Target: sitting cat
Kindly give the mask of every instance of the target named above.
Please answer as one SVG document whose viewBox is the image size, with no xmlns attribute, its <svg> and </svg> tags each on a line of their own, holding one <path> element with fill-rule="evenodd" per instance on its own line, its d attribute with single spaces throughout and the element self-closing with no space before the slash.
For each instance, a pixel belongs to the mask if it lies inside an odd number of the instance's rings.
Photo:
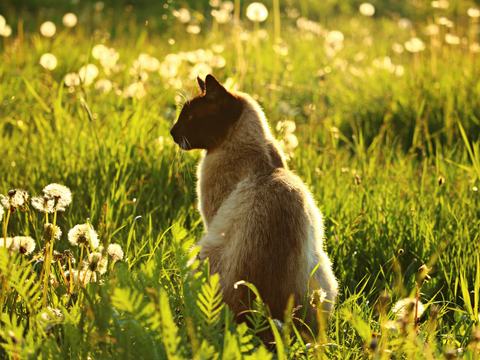
<svg viewBox="0 0 480 360">
<path fill-rule="evenodd" d="M 174 140 L 183 150 L 200 149 L 206 150 L 197 170 L 198 177 L 197 188 L 200 212 L 203 218 L 206 234 L 200 241 L 200 259 L 209 258 L 211 273 L 219 273 L 221 288 L 224 300 L 237 316 L 237 322 L 245 321 L 245 310 L 252 301 L 245 286 L 234 288 L 234 284 L 242 279 L 256 285 L 262 299 L 267 305 L 273 318 L 283 320 L 289 297 L 293 294 L 296 307 L 302 304 L 308 289 L 310 273 L 320 263 L 310 282 L 310 290 L 321 288 L 326 294 L 327 301 L 322 305 L 324 309 L 331 311 L 337 295 L 338 285 L 331 268 L 331 262 L 323 249 L 324 227 L 322 216 L 306 186 L 300 178 L 287 169 L 283 154 L 271 134 L 264 114 L 257 103 L 247 94 L 227 91 L 211 74 L 205 80 L 197 79 L 203 94 L 185 103 L 178 119 L 171 131 Z M 308 302 L 305 323 L 315 326 L 316 322 L 316 311 Z"/>
</svg>

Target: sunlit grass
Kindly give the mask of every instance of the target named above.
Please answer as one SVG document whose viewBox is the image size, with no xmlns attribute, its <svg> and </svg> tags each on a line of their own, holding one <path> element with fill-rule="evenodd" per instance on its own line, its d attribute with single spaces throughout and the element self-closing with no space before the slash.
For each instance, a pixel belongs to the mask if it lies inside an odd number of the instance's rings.
<svg viewBox="0 0 480 360">
<path fill-rule="evenodd" d="M 478 106 L 478 12 L 468 3 L 446 7 L 443 0 L 415 10 L 426 15 L 422 21 L 390 13 L 364 5 L 353 17 L 331 12 L 323 16 L 313 4 L 281 6 L 278 19 L 272 6 L 264 23 L 247 18 L 247 3 L 236 12 L 234 4 L 213 2 L 199 9 L 171 5 L 166 11 L 170 27 L 163 33 L 148 25 L 130 8 L 119 18 L 97 3 L 83 9 L 93 17 L 76 16 L 76 25 L 57 14 L 54 30 L 43 18 L 34 29 L 21 33 L 21 23 L 6 18 L 0 50 L 0 153 L 0 193 L 21 188 L 36 196 L 46 183 L 66 184 L 73 193 L 73 202 L 55 221 L 64 234 L 51 245 L 58 251 L 70 250 L 77 261 L 64 277 L 56 264 L 51 265 L 56 284 L 46 285 L 42 261 L 28 264 L 36 255 L 2 253 L 2 356 L 25 358 L 34 354 L 55 358 L 75 357 L 206 358 L 255 357 L 262 359 L 300 356 L 329 359 L 450 358 L 457 355 L 472 360 L 479 356 L 478 310 L 480 279 L 479 240 L 480 114 Z M 194 78 L 211 72 L 228 87 L 250 93 L 263 107 L 272 128 L 289 157 L 289 166 L 308 183 L 326 219 L 326 245 L 343 291 L 327 328 L 314 339 L 304 330 L 291 328 L 288 317 L 278 335 L 277 353 L 267 351 L 246 327 L 235 325 L 226 309 L 218 307 L 217 278 L 207 278 L 207 270 L 196 274 L 201 280 L 196 286 L 187 275 L 196 265 L 187 265 L 190 246 L 202 236 L 202 225 L 196 208 L 195 173 L 199 152 L 184 153 L 174 146 L 169 131 L 177 115 L 177 106 L 199 92 Z M 70 228 L 84 223 L 98 231 L 99 245 L 121 244 L 124 257 L 109 265 L 101 282 L 88 283 L 79 266 L 91 257 L 66 241 Z M 31 236 L 38 246 L 43 241 L 45 217 L 41 213 L 4 210 L 1 237 Z M 404 306 L 404 316 L 395 315 L 391 305 L 403 299 L 414 306 Z M 259 314 L 257 330 L 270 323 Z M 266 311 L 259 302 L 254 306 L 261 315 Z M 305 331 L 301 340 L 294 331 Z M 237 15 L 241 28 L 234 28 Z"/>
</svg>

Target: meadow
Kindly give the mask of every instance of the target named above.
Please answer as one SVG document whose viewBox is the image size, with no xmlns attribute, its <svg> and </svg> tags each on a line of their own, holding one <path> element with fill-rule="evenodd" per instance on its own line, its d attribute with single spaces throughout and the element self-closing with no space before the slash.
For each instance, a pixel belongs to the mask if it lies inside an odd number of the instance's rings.
<svg viewBox="0 0 480 360">
<path fill-rule="evenodd" d="M 170 0 L 161 4 L 109 2 L 41 2 L 9 3 L 0 9 L 0 195 L 0 267 L 2 283 L 1 302 L 0 357 L 16 359 L 278 359 L 480 359 L 480 158 L 479 11 L 472 0 L 379 2 L 335 1 L 271 1 L 248 10 L 249 2 L 212 0 L 199 2 Z M 272 130 L 288 156 L 289 167 L 307 183 L 325 217 L 326 246 L 342 291 L 328 321 L 318 302 L 320 329 L 318 335 L 294 326 L 288 309 L 282 324 L 270 318 L 260 299 L 251 304 L 254 328 L 232 322 L 232 313 L 222 304 L 217 276 L 209 276 L 207 265 L 186 264 L 196 254 L 190 250 L 203 234 L 203 226 L 196 205 L 196 168 L 201 152 L 184 152 L 174 144 L 169 133 L 184 101 L 200 93 L 195 78 L 212 72 L 225 86 L 251 94 L 264 109 Z M 265 327 L 273 328 L 277 344 L 267 347 L 255 336 Z"/>
</svg>

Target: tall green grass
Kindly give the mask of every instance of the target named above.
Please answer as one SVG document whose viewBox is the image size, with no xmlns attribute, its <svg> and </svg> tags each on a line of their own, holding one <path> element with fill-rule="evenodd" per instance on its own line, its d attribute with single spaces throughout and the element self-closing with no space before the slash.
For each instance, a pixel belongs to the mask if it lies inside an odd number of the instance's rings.
<svg viewBox="0 0 480 360">
<path fill-rule="evenodd" d="M 135 11 L 125 13 L 119 22 L 107 8 L 96 17 L 84 17 L 74 29 L 65 29 L 58 21 L 56 37 L 49 39 L 30 29 L 20 38 L 18 29 L 0 45 L 0 180 L 0 193 L 6 194 L 9 189 L 23 188 L 36 196 L 45 185 L 54 182 L 68 186 L 74 195 L 71 207 L 56 220 L 64 232 L 89 218 L 104 244 L 117 241 L 125 251 L 125 262 L 118 263 L 103 283 L 87 283 L 75 301 L 67 301 L 53 288 L 48 305 L 61 310 L 62 318 L 42 319 L 40 287 L 35 282 L 40 275 L 41 263 L 15 273 L 6 252 L 1 252 L 0 271 L 8 276 L 14 300 L 2 305 L 2 358 L 102 358 L 241 359 L 297 358 L 352 359 L 449 359 L 455 356 L 476 360 L 479 355 L 478 305 L 480 280 L 479 241 L 480 116 L 478 108 L 478 69 L 467 45 L 442 44 L 438 50 L 429 50 L 429 38 L 421 34 L 426 23 L 414 22 L 412 29 L 400 30 L 395 17 L 378 8 L 375 19 L 328 12 L 320 26 L 344 33 L 343 48 L 332 58 L 325 46 L 325 36 L 302 31 L 281 5 L 282 43 L 274 41 L 273 9 L 263 27 L 269 38 L 238 40 L 230 24 L 219 24 L 215 35 L 207 4 L 200 14 L 189 8 L 203 29 L 198 36 L 185 32 L 185 26 L 170 16 L 171 26 L 161 33 L 149 28 Z M 293 120 L 299 142 L 288 165 L 307 182 L 325 216 L 326 246 L 342 289 L 338 303 L 328 322 L 314 338 L 306 329 L 292 328 L 288 314 L 276 334 L 277 344 L 268 349 L 257 340 L 255 331 L 234 323 L 218 292 L 218 280 L 203 267 L 195 275 L 199 280 L 193 283 L 189 272 L 199 264 L 187 265 L 192 245 L 201 238 L 203 229 L 196 207 L 195 168 L 201 153 L 180 151 L 170 139 L 169 131 L 177 115 L 177 102 L 199 93 L 190 73 L 192 65 L 184 61 L 178 71 L 182 89 L 166 88 L 167 80 L 157 72 L 149 72 L 144 98 L 126 98 L 112 91 L 103 95 L 93 85 L 65 86 L 65 75 L 93 62 L 100 70 L 99 78 L 109 78 L 121 90 L 138 80 L 128 72 L 138 55 L 146 52 L 162 61 L 168 54 L 221 45 L 226 65 L 213 73 L 223 83 L 230 77 L 244 91 L 255 96 L 263 107 L 274 133 L 281 140 L 287 136 L 277 129 L 277 121 Z M 40 241 L 43 218 L 39 213 L 33 220 L 21 212 L 14 213 L 8 225 L 8 235 L 29 235 Z M 99 42 L 117 50 L 125 69 L 108 76 L 90 50 Z M 405 320 L 395 322 L 392 303 L 418 294 L 427 309 L 415 326 L 412 310 Z M 428 48 L 419 54 L 393 52 L 391 44 L 407 42 L 415 33 L 424 40 Z M 274 324 L 259 300 L 252 315 L 260 328 Z M 38 64 L 41 54 L 52 52 L 59 61 L 52 72 Z M 404 68 L 403 77 L 373 65 L 385 62 L 385 57 Z M 454 21 L 457 33 L 466 34 L 470 25 L 464 12 Z M 419 285 L 419 268 L 424 264 L 431 268 L 429 282 Z M 254 26 L 241 12 L 242 28 L 254 32 Z M 57 245 L 59 250 L 68 248 L 65 234 Z M 364 77 L 354 75 L 351 66 L 363 71 Z M 437 55 L 436 72 L 432 70 L 432 57 Z M 303 3 L 301 14 L 310 8 Z"/>
</svg>

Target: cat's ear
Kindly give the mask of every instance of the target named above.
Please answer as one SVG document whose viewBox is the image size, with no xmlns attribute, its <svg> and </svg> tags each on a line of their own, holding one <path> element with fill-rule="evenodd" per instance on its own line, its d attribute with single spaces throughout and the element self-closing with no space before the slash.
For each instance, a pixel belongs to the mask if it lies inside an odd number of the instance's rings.
<svg viewBox="0 0 480 360">
<path fill-rule="evenodd" d="M 203 94 L 205 91 L 205 83 L 198 75 L 197 77 L 197 81 L 200 88 Z"/>
<path fill-rule="evenodd" d="M 205 81 L 206 85 L 206 95 L 205 95 L 208 100 L 215 101 L 223 100 L 225 98 L 225 94 L 226 90 L 215 78 L 215 77 L 209 74 L 207 76 Z"/>
</svg>

